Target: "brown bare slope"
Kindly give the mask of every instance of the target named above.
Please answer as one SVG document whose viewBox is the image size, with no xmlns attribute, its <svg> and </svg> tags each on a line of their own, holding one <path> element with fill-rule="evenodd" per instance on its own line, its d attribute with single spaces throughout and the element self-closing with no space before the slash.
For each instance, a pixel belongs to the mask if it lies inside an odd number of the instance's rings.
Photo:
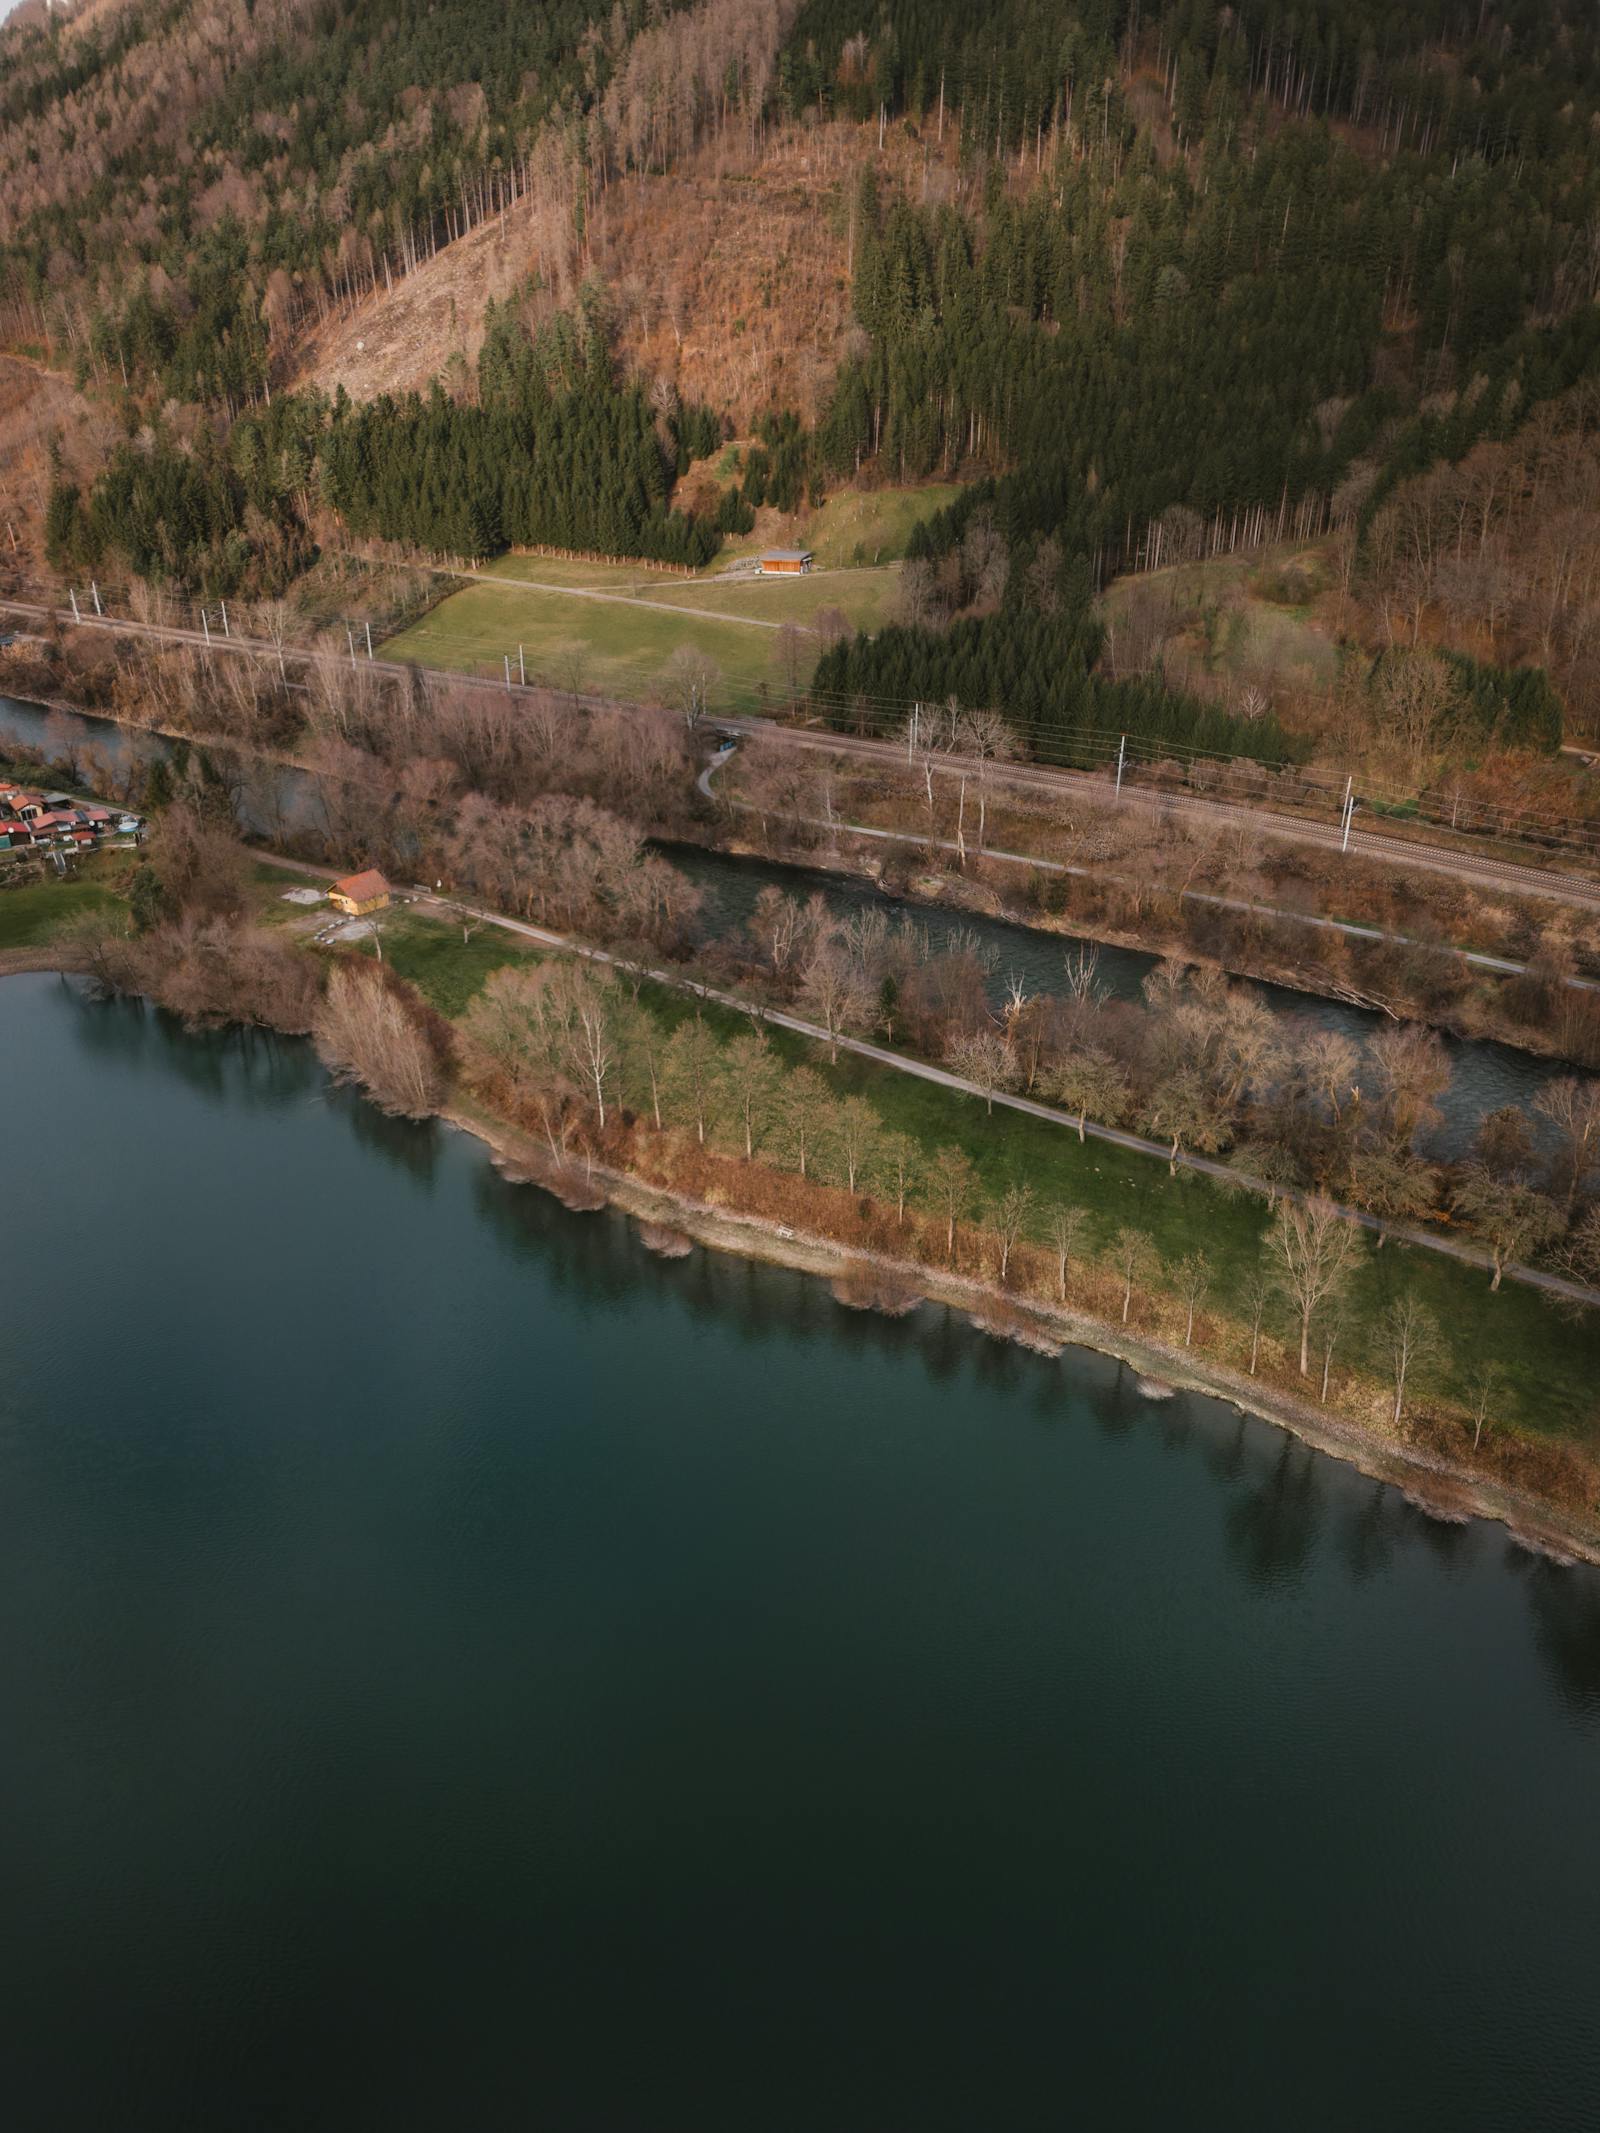
<svg viewBox="0 0 1600 2133">
<path fill-rule="evenodd" d="M 0 350 L 0 564 L 35 570 L 43 563 L 43 520 L 51 479 L 50 451 L 52 442 L 59 444 L 64 469 L 70 474 L 85 479 L 100 462 L 114 428 L 110 415 L 96 412 L 64 376 L 29 356 Z"/>
<path fill-rule="evenodd" d="M 387 292 L 380 288 L 350 311 L 330 318 L 306 336 L 296 353 L 292 382 L 297 386 L 315 385 L 332 394 L 340 384 L 356 400 L 421 388 L 436 374 L 449 379 L 474 363 L 483 337 L 483 317 L 486 301 L 504 297 L 530 274 L 542 271 L 548 258 L 532 213 L 525 204 L 447 246 Z"/>
<path fill-rule="evenodd" d="M 728 140 L 704 148 L 677 170 L 612 187 L 597 219 L 596 258 L 616 304 L 623 351 L 632 368 L 673 380 L 682 395 L 728 411 L 741 431 L 768 405 L 792 407 L 814 420 L 837 368 L 850 328 L 848 210 L 863 161 L 876 161 L 876 129 L 843 124 L 775 130 L 753 157 Z M 904 159 L 905 136 L 896 128 L 883 161 L 892 167 Z"/>
<path fill-rule="evenodd" d="M 441 250 L 406 278 L 307 335 L 296 354 L 294 382 L 344 389 L 357 399 L 423 387 L 436 374 L 464 388 L 482 340 L 484 306 L 533 278 L 551 304 L 566 300 L 588 274 L 604 282 L 616 315 L 623 361 L 642 376 L 670 378 L 682 395 L 727 411 L 741 430 L 771 404 L 797 408 L 809 421 L 824 401 L 850 333 L 850 207 L 860 169 L 869 164 L 917 195 L 952 191 L 958 181 L 900 126 L 888 128 L 881 151 L 875 127 L 844 123 L 768 129 L 753 147 L 735 130 L 698 148 L 667 174 L 628 175 L 605 188 L 590 212 L 590 249 L 576 246 L 569 176 L 552 160 L 546 181 L 512 210 Z"/>
</svg>

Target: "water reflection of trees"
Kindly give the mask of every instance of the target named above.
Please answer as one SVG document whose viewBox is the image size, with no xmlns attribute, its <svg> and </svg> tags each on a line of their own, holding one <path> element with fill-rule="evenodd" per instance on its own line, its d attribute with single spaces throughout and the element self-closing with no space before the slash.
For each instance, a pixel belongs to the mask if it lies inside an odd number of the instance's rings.
<svg viewBox="0 0 1600 2133">
<path fill-rule="evenodd" d="M 1406 1521 L 1408 1507 L 1399 1493 L 1386 1483 L 1374 1481 L 1367 1484 L 1359 1493 L 1355 1502 L 1346 1506 L 1336 1525 L 1336 1538 L 1341 1558 L 1355 1583 L 1363 1583 L 1378 1572 L 1389 1569 Z"/>
<path fill-rule="evenodd" d="M 1532 1612 L 1537 1646 L 1570 1710 L 1600 1727 L 1600 1572 L 1590 1567 L 1566 1567 L 1532 1556 L 1512 1543 L 1505 1550 L 1509 1568 L 1523 1580 Z"/>
<path fill-rule="evenodd" d="M 1084 1389 L 1084 1400 L 1090 1414 L 1105 1435 L 1115 1438 L 1129 1435 L 1140 1415 L 1149 1416 L 1150 1404 L 1138 1394 L 1133 1373 L 1120 1363 L 1108 1362 L 1107 1366 L 1091 1375 Z"/>
<path fill-rule="evenodd" d="M 73 1035 L 82 1050 L 99 1063 L 114 1067 L 153 1066 L 166 1070 L 213 1107 L 236 1104 L 248 1110 L 279 1110 L 305 1100 L 326 1077 L 307 1042 L 267 1031 L 240 1027 L 197 1031 L 186 1027 L 181 1018 L 138 997 L 106 997 L 78 978 L 57 980 L 71 1002 Z"/>
<path fill-rule="evenodd" d="M 1345 1574 L 1357 1584 L 1389 1571 L 1406 1546 L 1421 1542 L 1441 1565 L 1459 1567 L 1476 1555 L 1475 1528 L 1428 1519 L 1390 1483 L 1368 1480 L 1273 1426 L 1223 1404 L 1187 1395 L 1158 1406 L 1139 1392 L 1135 1372 L 1090 1350 L 1070 1349 L 1058 1363 L 980 1333 L 963 1312 L 929 1304 L 900 1319 L 842 1308 L 822 1280 L 698 1247 L 687 1259 L 669 1262 L 649 1252 L 622 1215 L 574 1216 L 537 1188 L 513 1186 L 486 1166 L 477 1179 L 478 1205 L 512 1251 L 537 1262 L 553 1287 L 579 1304 L 624 1305 L 639 1295 L 674 1296 L 697 1316 L 710 1316 L 748 1344 L 821 1335 L 850 1353 L 915 1358 L 932 1384 L 950 1384 L 964 1377 L 1043 1416 L 1089 1417 L 1114 1442 L 1154 1430 L 1164 1448 L 1181 1457 L 1198 1457 L 1219 1485 L 1229 1563 L 1250 1584 L 1269 1588 L 1293 1584 L 1302 1576 L 1326 1533 Z M 1600 1717 L 1600 1575 L 1564 1570 L 1511 1551 L 1525 1579 L 1542 1653 L 1569 1701 Z"/>
<path fill-rule="evenodd" d="M 349 1118 L 357 1140 L 416 1181 L 431 1187 L 435 1181 L 445 1130 L 437 1120 L 415 1121 L 393 1118 L 351 1088 L 329 1084 L 325 1100 Z"/>
<path fill-rule="evenodd" d="M 1251 1583 L 1270 1586 L 1293 1582 L 1303 1571 L 1313 1550 L 1324 1514 L 1323 1457 L 1287 1432 L 1279 1434 L 1278 1449 L 1258 1478 L 1229 1504 L 1225 1524 L 1230 1560 Z"/>
<path fill-rule="evenodd" d="M 1463 1520 L 1432 1517 L 1402 1500 L 1403 1511 L 1409 1516 L 1411 1530 L 1421 1538 L 1443 1566 L 1457 1566 L 1471 1557 L 1474 1546 L 1472 1525 Z"/>
<path fill-rule="evenodd" d="M 1151 1432 L 1167 1453 L 1198 1456 L 1218 1484 L 1230 1564 L 1251 1584 L 1278 1586 L 1300 1578 L 1326 1529 L 1345 1575 L 1358 1584 L 1391 1569 L 1406 1543 L 1421 1541 L 1440 1566 L 1456 1570 L 1480 1559 L 1485 1529 L 1430 1520 L 1389 1484 L 1365 1481 L 1289 1436 L 1217 1402 L 1188 1397 L 1152 1406 L 1127 1367 L 1086 1350 L 1071 1350 L 1057 1363 L 980 1332 L 961 1311 L 926 1304 L 901 1319 L 844 1308 L 820 1280 L 751 1260 L 698 1248 L 681 1262 L 648 1252 L 628 1219 L 614 1211 L 576 1217 L 537 1188 L 513 1186 L 484 1162 L 474 1163 L 476 1207 L 514 1256 L 536 1263 L 552 1290 L 582 1311 L 625 1309 L 642 1295 L 671 1299 L 750 1345 L 824 1337 L 853 1357 L 915 1358 L 930 1384 L 968 1381 L 1046 1419 L 1090 1417 L 1112 1441 Z M 79 980 L 44 980 L 64 993 L 76 1042 L 95 1059 L 122 1066 L 159 1065 L 212 1104 L 276 1111 L 321 1095 L 348 1118 L 361 1144 L 430 1186 L 439 1170 L 445 1129 L 390 1120 L 351 1091 L 331 1089 L 309 1045 L 260 1031 L 189 1032 L 180 1020 L 137 999 L 97 999 Z M 1507 1555 L 1528 1595 L 1539 1650 L 1566 1702 L 1587 1719 L 1600 1719 L 1600 1574 L 1555 1566 L 1512 1548 Z"/>
</svg>

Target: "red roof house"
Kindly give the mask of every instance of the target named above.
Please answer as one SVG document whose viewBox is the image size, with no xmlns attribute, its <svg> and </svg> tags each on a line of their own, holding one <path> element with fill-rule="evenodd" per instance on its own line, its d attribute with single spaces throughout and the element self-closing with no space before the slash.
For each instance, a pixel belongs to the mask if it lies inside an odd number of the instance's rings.
<svg viewBox="0 0 1600 2133">
<path fill-rule="evenodd" d="M 329 890 L 329 901 L 338 909 L 352 916 L 365 915 L 385 908 L 390 900 L 390 887 L 383 875 L 375 869 L 368 869 L 335 882 Z"/>
</svg>

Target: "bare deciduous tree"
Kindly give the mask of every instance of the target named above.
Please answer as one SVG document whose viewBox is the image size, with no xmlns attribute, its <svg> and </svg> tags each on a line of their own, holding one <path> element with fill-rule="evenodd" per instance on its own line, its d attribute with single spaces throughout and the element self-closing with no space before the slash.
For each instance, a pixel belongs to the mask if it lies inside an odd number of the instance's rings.
<svg viewBox="0 0 1600 2133">
<path fill-rule="evenodd" d="M 782 1081 L 782 1127 L 785 1149 L 793 1158 L 802 1180 L 809 1178 L 811 1165 L 826 1132 L 832 1109 L 832 1096 L 825 1081 L 814 1069 L 802 1065 L 785 1074 Z"/>
<path fill-rule="evenodd" d="M 1600 1081 L 1563 1077 L 1547 1085 L 1536 1099 L 1536 1108 L 1556 1129 L 1562 1140 L 1563 1202 L 1565 1217 L 1569 1222 L 1579 1193 L 1600 1155 Z"/>
<path fill-rule="evenodd" d="M 798 697 L 807 655 L 811 642 L 806 631 L 794 622 L 784 622 L 775 633 L 773 658 L 783 682 L 788 702 L 793 705 Z"/>
<path fill-rule="evenodd" d="M 1174 1287 L 1186 1311 L 1185 1346 L 1192 1347 L 1195 1315 L 1209 1289 L 1211 1280 L 1210 1262 L 1202 1252 L 1185 1256 L 1174 1271 Z"/>
<path fill-rule="evenodd" d="M 896 1219 L 899 1226 L 904 1224 L 906 1197 L 917 1176 L 916 1146 L 905 1134 L 891 1133 L 884 1136 L 881 1158 L 884 1174 L 893 1182 L 896 1198 Z"/>
<path fill-rule="evenodd" d="M 841 949 L 833 943 L 825 943 L 813 953 L 804 972 L 800 994 L 802 1002 L 821 1023 L 828 1039 L 831 1061 L 837 1062 L 839 1037 L 859 1030 L 871 1019 L 872 999 L 855 966 Z"/>
<path fill-rule="evenodd" d="M 1114 1262 L 1124 1282 L 1121 1318 L 1124 1325 L 1129 1317 L 1133 1292 L 1136 1286 L 1152 1284 L 1158 1276 L 1161 1262 L 1153 1241 L 1145 1231 L 1125 1225 L 1118 1230 L 1114 1245 Z"/>
<path fill-rule="evenodd" d="M 1249 1373 L 1253 1378 L 1257 1373 L 1262 1325 L 1267 1305 L 1273 1295 L 1275 1285 L 1269 1274 L 1258 1270 L 1247 1282 L 1242 1293 L 1242 1300 L 1249 1315 L 1251 1342 Z"/>
<path fill-rule="evenodd" d="M 865 1181 L 878 1153 L 881 1135 L 877 1114 L 863 1098 L 851 1097 L 838 1107 L 833 1126 L 832 1145 L 845 1175 L 847 1188 L 852 1194 L 865 1187 Z"/>
<path fill-rule="evenodd" d="M 705 1145 L 713 1109 L 720 1058 L 719 1044 L 699 1014 L 679 1026 L 668 1042 L 663 1062 L 663 1083 L 671 1106 L 691 1119 L 699 1145 Z"/>
<path fill-rule="evenodd" d="M 663 688 L 668 702 L 683 718 L 687 729 L 691 731 L 709 714 L 722 677 L 719 665 L 711 655 L 690 644 L 683 644 L 672 653 L 663 672 Z"/>
<path fill-rule="evenodd" d="M 1432 1316 L 1410 1292 L 1390 1304 L 1383 1316 L 1383 1333 L 1390 1360 L 1394 1389 L 1393 1423 L 1398 1426 L 1402 1420 L 1407 1383 L 1414 1366 L 1432 1356 L 1438 1344 L 1438 1329 Z"/>
<path fill-rule="evenodd" d="M 988 1112 L 992 1115 L 995 1093 L 1009 1086 L 1015 1077 L 1015 1060 L 1001 1032 L 991 1027 L 958 1035 L 946 1047 L 946 1060 L 954 1072 L 972 1084 L 985 1099 Z"/>
<path fill-rule="evenodd" d="M 962 1150 L 948 1145 L 935 1150 L 927 1168 L 926 1177 L 935 1204 L 946 1223 L 946 1257 L 953 1260 L 957 1225 L 971 1206 L 976 1187 L 975 1174 L 970 1160 Z"/>
<path fill-rule="evenodd" d="M 1087 1113 L 1093 1111 L 1099 1121 L 1114 1122 L 1126 1102 L 1127 1088 L 1125 1078 L 1112 1060 L 1097 1052 L 1079 1052 L 1062 1061 L 1051 1078 L 1053 1093 L 1068 1110 L 1076 1114 L 1079 1143 L 1085 1141 Z"/>
<path fill-rule="evenodd" d="M 1450 1084 L 1449 1058 L 1437 1033 L 1413 1022 L 1383 1027 L 1370 1041 L 1369 1052 L 1377 1096 L 1389 1137 L 1398 1147 L 1409 1148 L 1420 1130 L 1436 1125 L 1439 1115 L 1434 1099 Z"/>
<path fill-rule="evenodd" d="M 746 1160 L 753 1159 L 757 1143 L 777 1103 L 783 1073 L 764 1030 L 749 1030 L 734 1038 L 723 1054 L 723 1070 L 727 1092 L 742 1135 Z"/>
<path fill-rule="evenodd" d="M 607 1119 L 607 1095 L 618 1065 L 619 1052 L 612 1009 L 615 981 L 585 966 L 569 966 L 565 972 L 570 1000 L 569 1045 L 574 1064 L 592 1096 L 601 1134 L 605 1131 Z"/>
<path fill-rule="evenodd" d="M 1502 1373 L 1499 1366 L 1492 1361 L 1484 1361 L 1477 1365 L 1472 1374 L 1470 1386 L 1470 1412 L 1474 1427 L 1473 1450 L 1478 1451 L 1484 1429 L 1491 1421 L 1491 1411 L 1500 1394 L 1502 1385 Z"/>
<path fill-rule="evenodd" d="M 1386 1222 L 1426 1219 L 1435 1212 L 1438 1194 L 1438 1179 L 1433 1167 L 1406 1150 L 1385 1144 L 1358 1150 L 1346 1170 L 1351 1197 Z M 1380 1226 L 1377 1237 L 1378 1249 L 1384 1249 L 1388 1231 Z"/>
<path fill-rule="evenodd" d="M 316 1049 L 338 1078 L 358 1081 L 381 1107 L 394 1115 L 421 1119 L 436 1113 L 444 1094 L 444 1077 L 437 1050 L 418 1004 L 369 964 L 340 960 L 330 972 L 326 994 L 314 1026 Z"/>
<path fill-rule="evenodd" d="M 1552 1242 L 1562 1226 L 1556 1207 L 1542 1194 L 1513 1179 L 1497 1176 L 1475 1164 L 1460 1177 L 1452 1196 L 1454 1208 L 1468 1220 L 1490 1250 L 1492 1263 L 1491 1291 L 1499 1290 L 1508 1260 L 1524 1258 Z"/>
<path fill-rule="evenodd" d="M 1339 1293 L 1353 1266 L 1357 1247 L 1353 1226 L 1333 1202 L 1319 1196 L 1303 1200 L 1287 1198 L 1280 1201 L 1268 1239 L 1278 1281 L 1298 1314 L 1300 1325 L 1299 1370 L 1302 1377 L 1309 1373 L 1309 1339 L 1315 1313 Z"/>
<path fill-rule="evenodd" d="M 1336 1300 L 1324 1315 L 1323 1363 L 1319 1399 L 1319 1404 L 1326 1404 L 1330 1383 L 1332 1363 L 1336 1347 L 1345 1325 L 1345 1314 L 1340 1302 Z"/>
<path fill-rule="evenodd" d="M 1169 1140 L 1169 1175 L 1176 1175 L 1179 1152 L 1186 1145 L 1210 1152 L 1222 1146 L 1226 1138 L 1226 1124 L 1217 1098 L 1202 1074 L 1190 1069 L 1177 1071 L 1161 1083 L 1153 1094 L 1148 1115 L 1150 1127 Z"/>
<path fill-rule="evenodd" d="M 1067 1282 L 1070 1262 L 1079 1249 L 1087 1226 L 1087 1211 L 1079 1206 L 1068 1205 L 1055 1208 L 1052 1212 L 1050 1226 L 1051 1243 L 1057 1259 L 1059 1301 L 1066 1302 Z"/>
<path fill-rule="evenodd" d="M 1002 1286 L 1006 1283 L 1012 1254 L 1023 1233 L 1031 1209 L 1033 1197 L 1032 1188 L 1025 1182 L 1008 1188 L 991 1210 L 990 1224 L 1000 1243 L 999 1279 Z"/>
</svg>

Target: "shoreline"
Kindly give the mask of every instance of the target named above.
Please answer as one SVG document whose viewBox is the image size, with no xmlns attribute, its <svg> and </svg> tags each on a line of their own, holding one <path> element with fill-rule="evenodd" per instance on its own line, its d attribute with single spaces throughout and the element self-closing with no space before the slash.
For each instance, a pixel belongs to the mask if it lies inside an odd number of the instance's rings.
<svg viewBox="0 0 1600 2133">
<path fill-rule="evenodd" d="M 1563 1567 L 1600 1564 L 1600 1529 L 1528 1495 L 1421 1452 L 1399 1447 L 1312 1403 L 1262 1386 L 1259 1380 L 1148 1335 L 1137 1334 L 1066 1306 L 1019 1298 L 988 1284 L 925 1264 L 843 1246 L 828 1238 L 699 1200 L 595 1162 L 571 1173 L 596 1195 L 592 1212 L 611 1205 L 639 1224 L 677 1231 L 705 1248 L 781 1266 L 835 1283 L 866 1274 L 912 1296 L 963 1312 L 976 1329 L 1050 1355 L 1072 1346 L 1111 1357 L 1158 1386 L 1144 1396 L 1159 1399 L 1162 1390 L 1190 1391 L 1221 1401 L 1398 1490 L 1421 1513 L 1445 1524 L 1477 1519 L 1501 1525 L 1515 1544 Z M 443 1123 L 485 1144 L 497 1169 L 567 1202 L 545 1151 L 513 1125 L 459 1100 L 438 1114 Z M 997 1311 L 1015 1325 L 994 1322 Z"/>
<path fill-rule="evenodd" d="M 706 1248 L 774 1264 L 836 1283 L 866 1274 L 902 1295 L 963 1311 L 975 1328 L 1053 1356 L 1070 1346 L 1110 1356 L 1162 1389 L 1196 1391 L 1295 1436 L 1310 1447 L 1400 1491 L 1414 1507 L 1440 1522 L 1461 1523 L 1474 1518 L 1502 1525 L 1514 1543 L 1561 1566 L 1600 1565 L 1600 1527 L 1440 1458 L 1395 1445 L 1352 1422 L 1222 1364 L 1062 1305 L 1021 1298 L 981 1281 L 916 1261 L 849 1247 L 817 1234 L 779 1225 L 764 1217 L 705 1202 L 596 1162 L 573 1169 L 568 1184 L 583 1181 L 588 1211 L 612 1205 L 641 1225 L 678 1231 Z M 444 1125 L 479 1140 L 498 1169 L 568 1202 L 545 1150 L 514 1125 L 459 1097 L 436 1114 Z M 0 952 L 0 977 L 24 974 L 81 974 L 81 966 L 58 949 L 47 946 Z M 867 1298 L 861 1308 L 883 1308 Z"/>
</svg>

